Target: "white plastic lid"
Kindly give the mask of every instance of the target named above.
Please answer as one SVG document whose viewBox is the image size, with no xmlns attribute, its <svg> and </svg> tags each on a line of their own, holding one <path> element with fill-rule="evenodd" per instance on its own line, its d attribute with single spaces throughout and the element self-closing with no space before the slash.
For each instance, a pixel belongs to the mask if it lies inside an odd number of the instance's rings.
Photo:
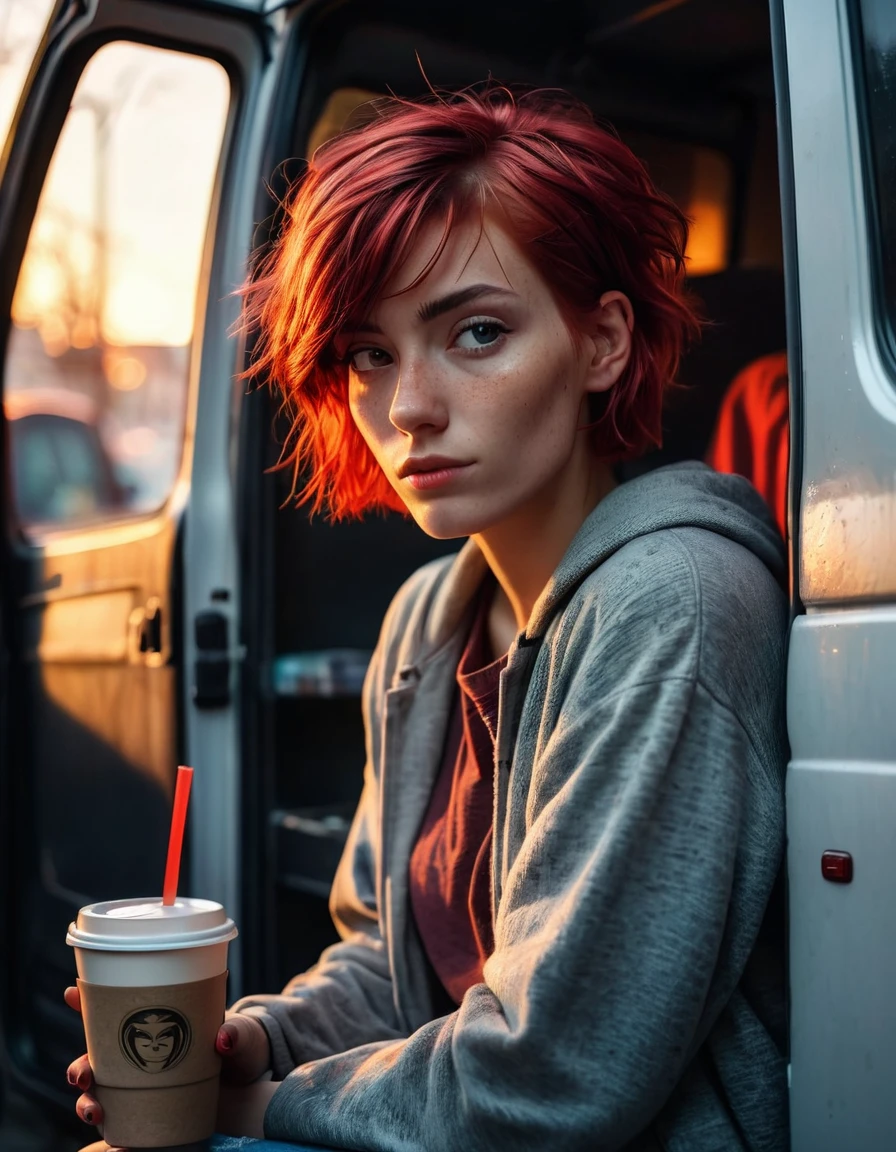
<svg viewBox="0 0 896 1152">
<path fill-rule="evenodd" d="M 75 947 L 105 951 L 164 951 L 205 946 L 230 941 L 238 935 L 237 929 L 220 904 L 213 901 L 179 896 L 173 905 L 163 906 L 161 898 L 143 898 L 101 902 L 83 907 L 78 913 L 77 920 L 69 925 L 66 943 Z"/>
</svg>

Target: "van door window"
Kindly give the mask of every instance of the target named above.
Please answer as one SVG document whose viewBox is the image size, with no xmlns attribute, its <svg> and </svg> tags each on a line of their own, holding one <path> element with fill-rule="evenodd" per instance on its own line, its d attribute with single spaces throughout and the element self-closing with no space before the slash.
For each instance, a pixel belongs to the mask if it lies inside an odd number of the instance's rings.
<svg viewBox="0 0 896 1152">
<path fill-rule="evenodd" d="M 156 510 L 166 502 L 180 473 L 185 439 L 190 352 L 203 245 L 230 97 L 227 75 L 221 65 L 205 58 L 124 42 L 106 44 L 92 57 L 79 82 L 50 165 L 16 287 L 5 369 L 4 409 L 9 424 L 13 505 L 22 527 L 65 526 Z"/>
<path fill-rule="evenodd" d="M 889 346 L 892 364 L 896 363 L 896 7 L 891 0 L 862 0 L 859 48 L 864 58 L 857 70 L 859 77 L 864 73 L 865 135 L 864 146 L 869 177 L 867 184 L 871 191 L 869 209 L 872 229 L 877 233 L 877 242 L 871 245 L 872 254 L 877 254 L 878 264 L 876 270 L 878 310 L 884 346 Z"/>
</svg>

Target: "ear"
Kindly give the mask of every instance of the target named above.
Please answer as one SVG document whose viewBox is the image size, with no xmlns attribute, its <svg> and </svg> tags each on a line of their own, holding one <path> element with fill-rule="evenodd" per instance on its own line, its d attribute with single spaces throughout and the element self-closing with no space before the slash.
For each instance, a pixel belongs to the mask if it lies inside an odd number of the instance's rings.
<svg viewBox="0 0 896 1152">
<path fill-rule="evenodd" d="M 627 366 L 631 355 L 634 320 L 632 305 L 627 296 L 618 291 L 610 291 L 601 296 L 597 309 L 592 313 L 588 327 L 588 347 L 591 351 L 591 358 L 587 368 L 586 391 L 596 393 L 608 391 L 617 381 Z"/>
</svg>

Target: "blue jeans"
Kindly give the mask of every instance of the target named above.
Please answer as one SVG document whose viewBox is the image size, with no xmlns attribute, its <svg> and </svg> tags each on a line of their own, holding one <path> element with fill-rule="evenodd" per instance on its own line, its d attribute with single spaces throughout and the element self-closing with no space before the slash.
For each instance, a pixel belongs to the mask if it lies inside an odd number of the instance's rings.
<svg viewBox="0 0 896 1152">
<path fill-rule="evenodd" d="M 209 1152 L 336 1152 L 336 1150 L 326 1149 L 319 1146 L 300 1145 L 262 1139 L 261 1140 L 245 1137 L 216 1136 L 212 1138 L 209 1148 Z"/>
</svg>

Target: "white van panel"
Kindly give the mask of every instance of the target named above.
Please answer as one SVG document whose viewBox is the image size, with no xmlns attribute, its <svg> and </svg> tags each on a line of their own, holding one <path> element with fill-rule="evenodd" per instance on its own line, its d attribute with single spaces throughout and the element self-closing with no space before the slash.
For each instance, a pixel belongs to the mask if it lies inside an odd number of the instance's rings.
<svg viewBox="0 0 896 1152">
<path fill-rule="evenodd" d="M 794 382 L 798 510 L 795 526 L 798 561 L 798 594 L 808 614 L 794 620 L 789 653 L 787 717 L 792 757 L 787 780 L 789 952 L 791 1019 L 791 1123 L 793 1152 L 891 1152 L 896 1146 L 896 988 L 893 977 L 896 948 L 896 696 L 896 389 L 877 343 L 862 158 L 848 0 L 782 0 L 785 34 L 789 108 L 802 372 Z M 854 871 L 851 883 L 835 883 L 822 877 L 821 856 L 828 849 L 852 854 Z"/>
<path fill-rule="evenodd" d="M 847 0 L 784 0 L 800 291 L 800 324 L 802 336 L 802 471 L 800 497 L 800 597 L 805 605 L 852 600 L 889 598 L 896 594 L 896 389 L 881 358 L 875 335 L 869 247 Z"/>
<path fill-rule="evenodd" d="M 796 619 L 792 631 L 788 677 L 788 720 L 793 756 L 787 779 L 791 1024 L 791 1114 L 794 1152 L 891 1152 L 896 1146 L 896 1042 L 896 996 L 893 979 L 896 944 L 896 704 L 891 687 L 896 681 L 896 608 L 873 610 L 832 610 Z M 852 854 L 853 882 L 834 883 L 822 878 L 821 855 L 828 849 Z"/>
</svg>

